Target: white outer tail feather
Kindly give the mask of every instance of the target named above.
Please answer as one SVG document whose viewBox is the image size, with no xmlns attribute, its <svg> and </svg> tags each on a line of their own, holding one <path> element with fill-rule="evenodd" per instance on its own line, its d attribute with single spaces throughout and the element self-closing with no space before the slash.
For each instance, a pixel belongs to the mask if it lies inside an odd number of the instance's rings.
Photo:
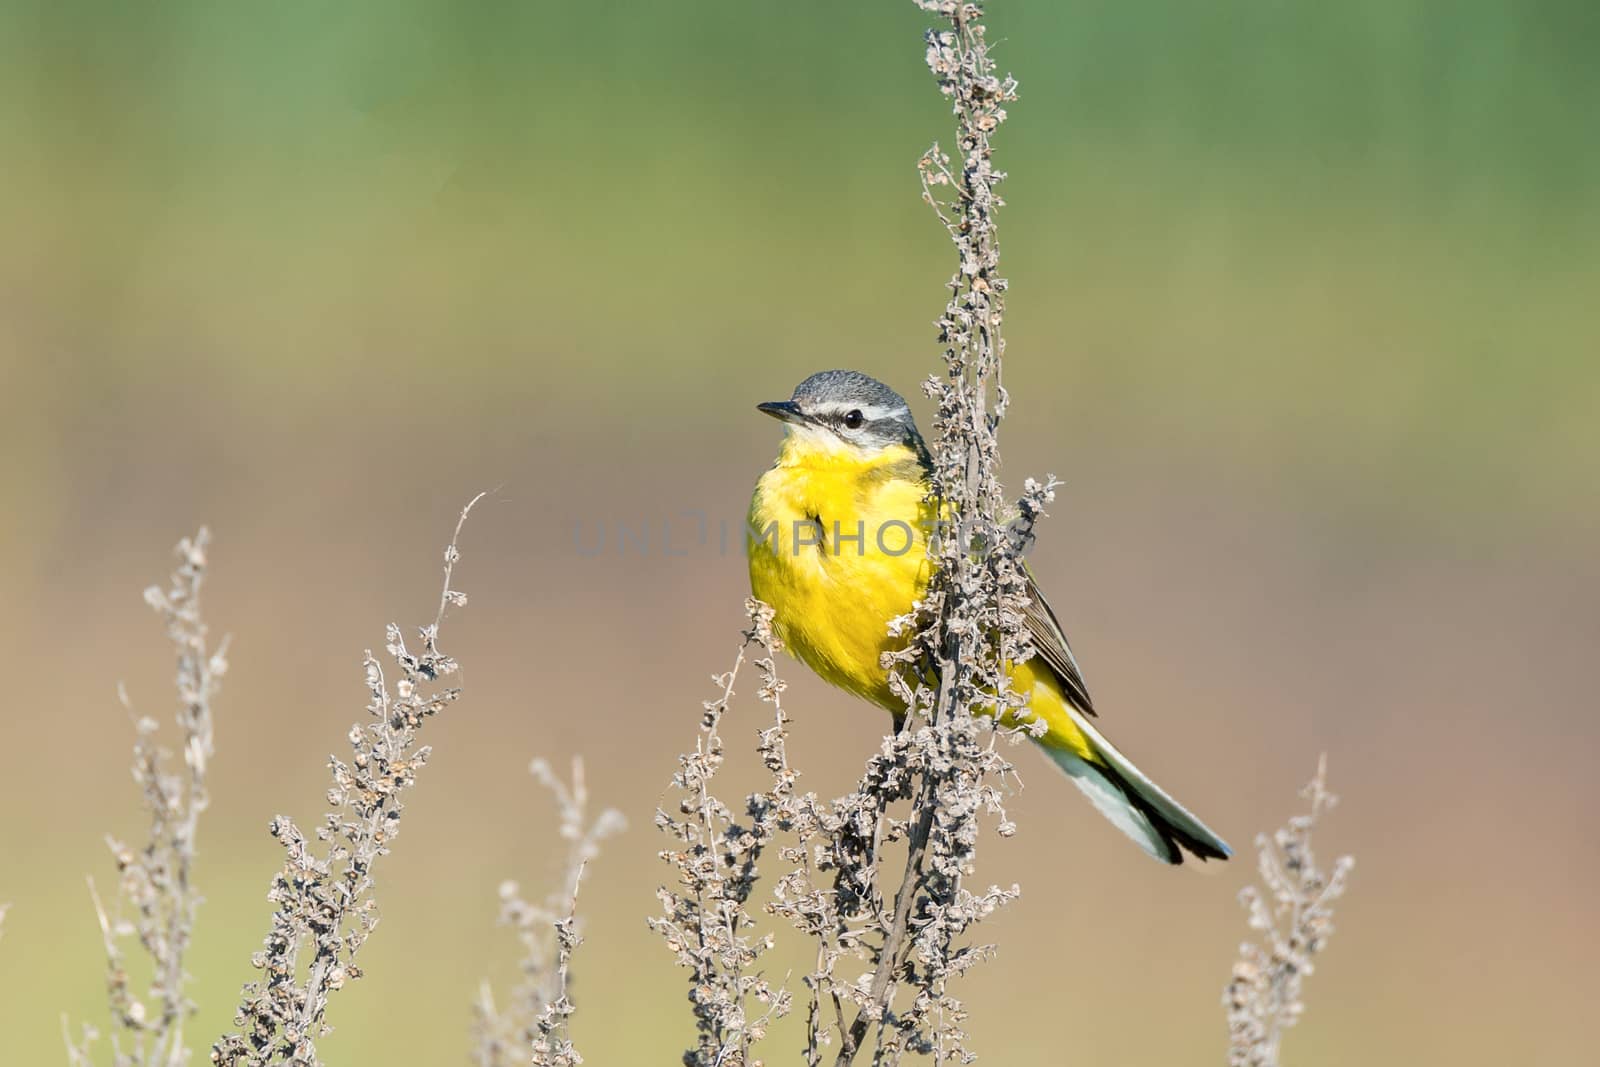
<svg viewBox="0 0 1600 1067">
<path fill-rule="evenodd" d="M 1101 814 L 1155 859 L 1168 864 L 1182 862 L 1182 851 L 1168 842 L 1146 814 L 1133 804 L 1102 769 L 1066 750 L 1044 749 L 1047 755 L 1067 774 Z M 1132 790 L 1165 820 L 1188 836 L 1212 846 L 1226 856 L 1233 852 L 1225 841 L 1140 771 L 1133 763 L 1100 734 L 1088 720 L 1069 705 L 1069 711 L 1075 724 L 1089 740 L 1095 753 Z"/>
<path fill-rule="evenodd" d="M 1165 863 L 1175 863 L 1170 847 L 1143 812 L 1131 804 L 1118 787 L 1098 768 L 1070 752 L 1062 749 L 1044 749 L 1046 753 L 1086 796 L 1098 812 L 1154 858 Z"/>
</svg>

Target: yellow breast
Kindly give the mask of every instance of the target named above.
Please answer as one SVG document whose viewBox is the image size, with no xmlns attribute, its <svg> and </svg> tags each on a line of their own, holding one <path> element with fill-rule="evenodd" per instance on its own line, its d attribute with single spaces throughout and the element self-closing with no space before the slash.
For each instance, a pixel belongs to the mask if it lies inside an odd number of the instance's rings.
<svg viewBox="0 0 1600 1067">
<path fill-rule="evenodd" d="M 889 620 L 908 612 L 927 584 L 925 484 L 917 455 L 900 445 L 865 458 L 852 451 L 795 447 L 788 439 L 776 465 L 759 480 L 750 507 L 748 549 L 753 595 L 775 608 L 775 630 L 788 649 L 826 680 L 896 713 L 904 709 L 890 691 L 879 657 L 904 642 L 888 637 Z"/>
<path fill-rule="evenodd" d="M 926 534 L 934 528 L 921 465 L 912 450 L 897 446 L 866 460 L 850 450 L 797 446 L 788 438 L 777 463 L 758 481 L 749 512 L 748 555 L 753 595 L 774 608 L 774 628 L 786 647 L 824 679 L 898 715 L 905 711 L 902 702 L 889 690 L 881 654 L 903 647 L 906 639 L 888 636 L 889 620 L 909 612 L 926 587 L 931 568 L 926 557 Z M 1076 725 L 1058 680 L 1036 658 L 1020 665 L 1008 665 L 1014 689 L 1028 698 L 1032 713 L 1044 719 L 1048 729 L 1039 742 L 1047 748 L 1066 749 L 1085 759 L 1095 759 L 1090 741 Z M 1009 712 L 1002 721 L 1016 725 Z"/>
</svg>

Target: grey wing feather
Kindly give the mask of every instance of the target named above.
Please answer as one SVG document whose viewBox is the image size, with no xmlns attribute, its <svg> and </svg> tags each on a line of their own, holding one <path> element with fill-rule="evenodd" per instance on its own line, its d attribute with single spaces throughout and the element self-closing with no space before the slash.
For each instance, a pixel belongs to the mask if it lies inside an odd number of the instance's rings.
<svg viewBox="0 0 1600 1067">
<path fill-rule="evenodd" d="M 1048 665 L 1060 681 L 1067 696 L 1081 711 L 1090 716 L 1097 715 L 1084 678 L 1058 620 L 1029 570 L 1027 574 L 1028 598 L 1024 610 L 1024 615 L 1037 656 Z"/>
</svg>

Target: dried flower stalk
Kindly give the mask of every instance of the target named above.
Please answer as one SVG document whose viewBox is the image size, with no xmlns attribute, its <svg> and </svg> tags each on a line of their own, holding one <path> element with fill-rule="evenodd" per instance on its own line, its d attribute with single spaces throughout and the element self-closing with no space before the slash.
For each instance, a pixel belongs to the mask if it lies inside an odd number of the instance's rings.
<svg viewBox="0 0 1600 1067">
<path fill-rule="evenodd" d="M 658 825 L 680 844 L 662 854 L 678 872 L 677 886 L 660 891 L 665 917 L 652 921 L 689 974 L 700 1040 L 683 1058 L 692 1067 L 757 1063 L 751 1053 L 771 1017 L 789 1009 L 789 991 L 773 987 L 756 968 L 773 939 L 754 936 L 750 902 L 759 867 L 781 834 L 771 911 L 816 943 L 815 967 L 801 979 L 808 993 L 805 1062 L 849 1064 L 869 1048 L 873 1064 L 898 1064 L 907 1053 L 929 1054 L 938 1062 L 969 1060 L 962 1005 L 950 983 L 993 952 L 993 946 L 967 943 L 973 925 L 1018 895 L 1018 888 L 969 888 L 982 817 L 994 817 L 1002 834 L 1014 832 L 1002 802 L 1014 776 L 998 742 L 1019 739 L 1028 719 L 1022 699 L 1008 689 L 1006 663 L 1030 655 L 1023 614 L 1027 579 L 1020 559 L 1055 484 L 1029 481 L 1022 502 L 1009 506 L 998 480 L 997 428 L 1007 403 L 1001 381 L 1003 295 L 994 220 L 1000 202 L 989 140 L 1015 96 L 1016 83 L 994 75 L 979 5 L 916 0 L 948 25 L 926 34 L 927 60 L 957 119 L 958 163 L 935 145 L 919 165 L 924 194 L 956 246 L 958 264 L 938 331 L 947 371 L 926 385 L 936 404 L 931 503 L 946 532 L 929 545 L 936 574 L 924 598 L 890 628 L 906 647 L 884 658 L 892 686 L 909 709 L 903 727 L 883 741 L 853 792 L 827 803 L 798 790 L 787 757 L 787 723 L 773 657 L 772 608 L 748 601 L 750 625 L 732 670 L 715 678 L 720 694 L 706 704 L 697 750 L 680 758 L 678 812 L 658 814 Z M 736 815 L 710 789 L 725 756 L 720 729 L 740 670 L 752 648 L 773 723 L 760 732 L 758 751 L 773 780 Z M 898 880 L 884 862 L 904 848 Z M 769 1008 L 752 1018 L 751 996 Z"/>
<path fill-rule="evenodd" d="M 929 544 L 934 574 L 924 599 L 890 630 L 915 635 L 903 651 L 886 657 L 893 687 L 911 712 L 904 729 L 886 745 L 889 766 L 869 767 L 868 788 L 876 774 L 901 787 L 885 798 L 912 795 L 905 868 L 881 942 L 868 948 L 875 965 L 841 1045 L 835 1064 L 851 1063 L 871 1031 L 874 1063 L 897 1063 L 907 1050 L 932 1055 L 936 1062 L 971 1060 L 963 1028 L 966 1010 L 948 984 L 994 951 L 992 945 L 962 946 L 969 927 L 1018 895 L 1017 887 L 969 891 L 981 814 L 993 814 L 1010 833 L 1001 798 L 1012 769 L 996 747 L 998 722 L 982 712 L 1001 710 L 1000 724 L 1026 720 L 1022 698 L 1010 690 L 1005 664 L 1030 655 L 1023 617 L 1027 586 L 1021 558 L 1035 520 L 1051 497 L 1053 485 L 1030 482 L 1013 524 L 998 474 L 998 427 L 1008 404 L 1001 382 L 1003 299 L 995 216 L 1003 202 L 995 190 L 1005 175 L 993 168 L 990 136 L 1008 116 L 1004 105 L 1016 100 L 1016 81 L 999 77 L 989 54 L 981 4 L 917 0 L 919 8 L 943 16 L 949 27 L 926 32 L 926 60 L 957 121 L 958 163 L 935 144 L 918 164 L 924 196 L 957 248 L 957 268 L 948 285 L 951 295 L 937 326 L 946 372 L 924 384 L 935 405 L 930 499 L 950 532 Z"/>
<path fill-rule="evenodd" d="M 490 984 L 485 980 L 474 1008 L 474 1063 L 481 1067 L 501 1067 L 532 1062 L 537 1067 L 565 1067 L 583 1062 L 571 1039 L 567 1024 L 574 1009 L 569 993 L 571 955 L 581 941 L 575 912 L 579 888 L 586 865 L 599 855 L 601 842 L 626 828 L 621 812 L 607 808 L 591 820 L 582 760 L 574 758 L 570 784 L 561 780 L 543 760 L 535 760 L 529 770 L 555 797 L 560 812 L 559 835 L 569 844 L 560 881 L 540 905 L 525 900 L 517 883 L 508 881 L 501 885 L 501 924 L 515 930 L 522 950 L 519 966 L 523 979 L 511 990 L 504 1009 L 497 1007 Z"/>
<path fill-rule="evenodd" d="M 695 751 L 682 755 L 672 782 L 679 795 L 676 815 L 658 809 L 655 824 L 677 844 L 659 855 L 677 872 L 677 886 L 658 889 L 664 915 L 648 920 L 690 975 L 690 997 L 699 1037 L 696 1045 L 682 1059 L 688 1067 L 755 1066 L 750 1048 L 764 1036 L 769 1021 L 788 1012 L 791 997 L 753 969 L 774 942 L 770 935 L 755 937 L 750 932 L 757 922 L 747 907 L 757 882 L 759 862 L 781 827 L 792 780 L 779 747 L 767 762 L 778 765 L 773 791 L 749 797 L 743 823 L 712 791 L 711 782 L 726 760 L 720 722 L 730 706 L 738 676 L 753 645 L 763 653 L 756 661 L 764 676 L 763 695 L 773 703 L 781 727 L 781 689 L 772 659 L 771 609 L 752 599 L 746 602 L 751 624 L 730 671 L 714 677 L 720 695 L 705 702 Z M 766 1008 L 758 1013 L 751 1006 L 752 998 Z"/>
<path fill-rule="evenodd" d="M 1310 838 L 1321 817 L 1338 802 L 1326 787 L 1326 756 L 1319 759 L 1316 775 L 1300 794 L 1310 802 L 1310 812 L 1294 817 L 1274 834 L 1257 836 L 1261 888 L 1246 886 L 1238 898 L 1248 913 L 1250 927 L 1261 935 L 1259 942 L 1244 942 L 1222 1000 L 1227 1009 L 1230 1067 L 1277 1067 L 1282 1035 L 1304 1012 L 1302 982 L 1313 970 L 1313 958 L 1323 950 L 1333 930 L 1332 905 L 1344 892 L 1354 861 L 1349 855 L 1338 858 L 1329 871 L 1318 866 Z"/>
<path fill-rule="evenodd" d="M 173 754 L 159 744 L 160 723 L 135 713 L 125 691 L 118 693 L 135 726 L 132 773 L 150 823 L 144 844 L 136 847 L 108 836 L 107 842 L 118 870 L 118 890 L 112 915 L 103 905 L 91 878 L 89 886 L 102 934 L 107 961 L 106 985 L 111 1016 L 111 1062 L 119 1067 L 177 1067 L 190 1059 L 183 1040 L 183 1023 L 196 1009 L 185 993 L 185 960 L 201 898 L 192 883 L 200 814 L 208 807 L 207 770 L 213 751 L 213 703 L 226 670 L 226 640 L 209 649 L 200 601 L 210 536 L 203 526 L 194 537 L 181 540 L 176 549 L 179 561 L 165 590 L 155 585 L 145 590 L 145 601 L 161 615 L 176 655 L 177 725 L 181 737 L 182 769 L 176 768 Z M 99 1034 L 86 1024 L 75 1037 L 63 1021 L 68 1059 L 76 1067 L 93 1064 L 92 1050 Z M 134 938 L 153 970 L 147 993 L 135 992 L 123 945 Z"/>
<path fill-rule="evenodd" d="M 331 1032 L 324 1019 L 329 996 L 362 974 L 354 959 L 379 920 L 377 905 L 372 896 L 374 866 L 397 836 L 403 811 L 402 799 L 429 757 L 430 749 L 417 743 L 422 724 L 458 699 L 459 687 L 435 688 L 438 680 L 458 673 L 458 663 L 438 648 L 439 629 L 448 607 L 465 605 L 466 596 L 451 585 L 460 531 L 481 493 L 463 509 L 444 555 L 444 582 L 435 620 L 420 630 L 421 650 L 414 653 L 407 647 L 398 626 L 388 625 L 386 648 L 400 674 L 391 686 L 378 659 L 368 650 L 363 664 L 370 693 L 369 722 L 353 725 L 348 736 L 353 754 L 348 762 L 330 756 L 333 784 L 327 795 L 330 808 L 314 837 L 327 846 L 319 850 L 287 816 L 274 817 L 269 830 L 286 851 L 286 862 L 269 889 L 268 900 L 277 906 L 264 947 L 251 958 L 264 977 L 246 986 L 234 1021 L 239 1030 L 222 1036 L 212 1047 L 211 1060 L 220 1065 L 316 1067 L 320 1062 L 315 1041 Z"/>
</svg>

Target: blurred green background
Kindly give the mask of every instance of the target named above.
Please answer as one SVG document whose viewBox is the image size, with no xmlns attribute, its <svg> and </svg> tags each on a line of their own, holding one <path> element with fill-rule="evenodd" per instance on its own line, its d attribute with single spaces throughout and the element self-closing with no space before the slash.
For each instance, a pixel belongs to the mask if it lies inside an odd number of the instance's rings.
<svg viewBox="0 0 1600 1067">
<path fill-rule="evenodd" d="M 82 878 L 112 879 L 100 835 L 139 833 L 118 680 L 144 712 L 167 716 L 171 663 L 139 590 L 166 573 L 168 545 L 203 521 L 216 530 L 208 617 L 234 640 L 199 875 L 207 895 L 193 965 L 198 1060 L 225 1026 L 266 924 L 274 812 L 315 817 L 331 752 L 365 701 L 358 660 L 387 622 L 431 619 L 439 546 L 471 493 L 495 489 L 466 529 L 458 584 L 473 596 L 445 633 L 466 671 L 466 700 L 428 730 L 436 751 L 379 884 L 385 919 L 362 959 L 370 975 L 332 1003 L 328 1064 L 465 1062 L 468 1006 L 481 976 L 507 978 L 513 949 L 493 921 L 501 879 L 541 885 L 557 864 L 551 806 L 524 771 L 529 757 L 587 756 L 593 792 L 633 821 L 590 871 L 575 1034 L 591 1064 L 673 1063 L 689 1032 L 683 980 L 644 925 L 663 868 L 650 816 L 739 627 L 744 563 L 716 543 L 776 446 L 777 428 L 751 410 L 817 368 L 854 365 L 912 392 L 938 359 L 931 337 L 951 253 L 916 193 L 915 159 L 950 123 L 922 62 L 921 15 L 907 2 L 129 4 L 0 1 L 0 580 L 12 667 L 0 759 L 0 1041 L 5 1064 L 61 1063 L 58 1017 L 103 1018 L 98 936 Z M 1585 1056 L 1600 862 L 1593 657 L 1600 632 L 1600 125 L 1600 9 L 1588 0 L 998 1 L 990 30 L 1023 93 L 999 139 L 1010 303 L 1008 478 L 1053 472 L 1067 481 L 1036 555 L 1115 739 L 1238 845 L 1283 819 L 1323 750 L 1344 803 L 1320 838 L 1359 855 L 1354 886 L 1287 1052 L 1293 1064 L 1573 1062 Z M 1220 1063 L 1223 983 L 1244 923 L 1232 900 L 1250 860 L 1198 875 L 1156 869 L 1039 762 L 1025 758 L 1019 838 L 987 848 L 983 879 L 1024 884 L 1024 899 L 988 926 L 1002 956 L 969 983 L 976 1046 L 992 1063 Z M 796 761 L 819 792 L 843 790 L 885 722 L 791 666 Z M 652 529 L 651 550 L 617 549 L 617 528 Z M 763 712 L 745 704 L 728 735 L 748 742 Z"/>
</svg>

